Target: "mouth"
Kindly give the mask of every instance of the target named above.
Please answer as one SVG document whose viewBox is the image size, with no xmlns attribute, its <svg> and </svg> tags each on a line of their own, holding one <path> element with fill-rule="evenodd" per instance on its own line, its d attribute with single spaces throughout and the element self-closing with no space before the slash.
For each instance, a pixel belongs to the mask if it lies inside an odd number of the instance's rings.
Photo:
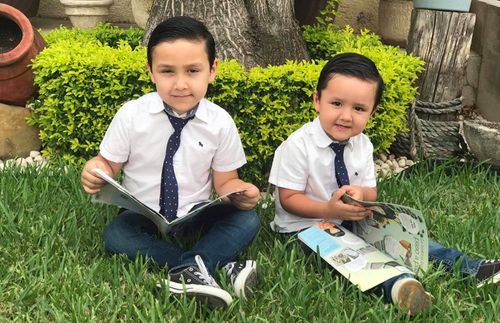
<svg viewBox="0 0 500 323">
<path fill-rule="evenodd" d="M 191 95 L 171 95 L 175 98 L 178 99 L 183 99 L 191 97 Z"/>
<path fill-rule="evenodd" d="M 342 129 L 349 129 L 352 127 L 348 125 L 337 124 L 333 125 L 337 128 Z"/>
</svg>

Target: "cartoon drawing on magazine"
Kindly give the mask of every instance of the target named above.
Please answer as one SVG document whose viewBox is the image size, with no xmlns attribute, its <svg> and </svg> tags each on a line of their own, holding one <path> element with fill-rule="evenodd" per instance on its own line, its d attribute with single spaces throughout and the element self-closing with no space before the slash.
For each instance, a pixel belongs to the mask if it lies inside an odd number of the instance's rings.
<svg viewBox="0 0 500 323">
<path fill-rule="evenodd" d="M 337 226 L 333 223 L 328 221 L 321 221 L 317 226 L 322 230 L 334 237 L 341 237 L 345 235 L 345 232 L 343 231 Z"/>
<path fill-rule="evenodd" d="M 411 266 L 412 246 L 410 242 L 406 240 L 399 240 L 399 241 L 395 239 L 391 236 L 385 236 L 383 240 L 375 242 L 374 241 L 374 245 L 378 248 L 385 251 L 392 257 L 396 259 L 402 259 L 407 266 Z"/>
<path fill-rule="evenodd" d="M 414 217 L 402 212 L 399 212 L 397 216 L 402 227 L 403 233 L 407 231 L 412 234 L 421 236 L 422 237 L 424 233 L 422 229 L 420 224 L 422 221 L 421 219 Z"/>
</svg>

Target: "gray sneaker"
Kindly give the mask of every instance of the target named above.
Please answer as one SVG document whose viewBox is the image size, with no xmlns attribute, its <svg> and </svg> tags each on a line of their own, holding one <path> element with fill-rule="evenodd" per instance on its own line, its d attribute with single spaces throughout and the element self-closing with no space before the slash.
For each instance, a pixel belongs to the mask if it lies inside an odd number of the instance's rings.
<svg viewBox="0 0 500 323">
<path fill-rule="evenodd" d="M 169 286 L 170 294 L 184 294 L 188 297 L 193 297 L 202 303 L 207 302 L 210 309 L 224 308 L 229 306 L 232 301 L 231 295 L 226 291 L 222 289 L 208 272 L 201 257 L 198 254 L 195 258 L 197 266 L 190 266 L 176 273 L 169 273 L 168 281 L 164 282 Z"/>
<path fill-rule="evenodd" d="M 229 277 L 234 290 L 237 296 L 243 297 L 244 300 L 250 295 L 251 289 L 253 289 L 257 286 L 258 282 L 256 267 L 256 262 L 252 260 L 246 260 L 248 261 L 236 262 L 231 262 L 225 265 L 223 269 Z"/>
</svg>

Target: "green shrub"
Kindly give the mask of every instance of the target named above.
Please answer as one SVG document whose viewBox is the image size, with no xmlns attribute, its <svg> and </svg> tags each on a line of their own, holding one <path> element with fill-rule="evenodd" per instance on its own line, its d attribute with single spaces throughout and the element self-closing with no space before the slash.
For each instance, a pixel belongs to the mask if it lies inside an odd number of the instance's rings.
<svg viewBox="0 0 500 323">
<path fill-rule="evenodd" d="M 113 26 L 109 24 L 102 24 L 94 28 L 82 29 L 60 27 L 42 35 L 49 46 L 60 41 L 71 41 L 77 43 L 97 43 L 115 48 L 119 46 L 119 42 L 125 42 L 133 48 L 135 48 L 141 45 L 144 32 L 141 28 L 135 27 L 126 28 L 126 29 Z"/>
<path fill-rule="evenodd" d="M 70 30 L 62 28 L 50 34 L 48 47 L 35 58 L 33 68 L 40 95 L 33 105 L 34 110 L 30 122 L 39 128 L 45 156 L 59 156 L 75 164 L 79 164 L 98 153 L 99 144 L 109 123 L 119 107 L 127 101 L 154 90 L 147 74 L 145 49 L 140 46 L 134 49 L 126 43 L 128 36 L 121 40 L 113 36 L 92 42 L 92 38 L 106 33 L 93 30 Z M 221 62 L 216 81 L 209 87 L 208 98 L 228 110 L 237 124 L 247 156 L 248 163 L 241 171 L 242 178 L 257 184 L 262 188 L 266 186 L 274 152 L 278 145 L 303 124 L 313 119 L 315 115 L 312 103 L 312 94 L 324 61 L 310 62 L 288 62 L 282 66 L 257 67 L 245 72 L 244 67 L 233 60 Z M 367 50 L 367 55 L 378 62 L 382 75 L 386 79 L 398 79 L 398 82 L 388 82 L 382 105 L 365 132 L 371 137 L 376 150 L 386 150 L 402 126 L 405 109 L 404 103 L 412 100 L 411 84 L 413 80 L 412 66 L 404 68 L 413 62 L 401 60 L 401 64 L 391 64 L 400 53 L 396 49 L 377 46 Z M 357 47 L 344 45 L 345 50 L 358 51 Z M 109 39 L 113 39 L 112 46 L 106 45 Z M 103 25 L 96 30 L 110 28 Z"/>
<path fill-rule="evenodd" d="M 419 58 L 403 52 L 397 47 L 382 44 L 378 36 L 365 30 L 358 34 L 354 34 L 352 27 L 346 26 L 343 30 L 331 23 L 330 14 L 334 5 L 330 5 L 317 19 L 317 23 L 311 26 L 305 26 L 303 35 L 313 59 L 326 60 L 339 53 L 350 52 L 355 52 L 366 56 L 373 60 L 385 82 L 385 90 L 380 104 L 377 111 L 368 124 L 365 132 L 370 138 L 374 145 L 375 151 L 386 151 L 394 140 L 396 135 L 408 130 L 406 117 L 407 111 L 416 97 L 417 91 L 415 84 L 419 73 L 423 70 L 424 62 Z"/>
<path fill-rule="evenodd" d="M 312 103 L 312 93 L 321 67 L 312 63 L 303 62 L 299 63 L 289 62 L 280 66 L 256 67 L 247 72 L 235 61 L 221 63 L 216 82 L 212 85 L 208 94 L 209 99 L 226 108 L 232 115 L 239 130 L 248 160 L 248 166 L 241 169 L 241 176 L 258 184 L 262 187 L 266 186 L 274 152 L 281 142 L 285 140 L 293 131 L 314 118 L 314 111 Z"/>
<path fill-rule="evenodd" d="M 49 157 L 59 155 L 66 160 L 77 164 L 96 154 L 100 140 L 116 111 L 123 103 L 153 90 L 153 87 L 145 70 L 146 61 L 144 48 L 140 47 L 134 50 L 128 44 L 120 43 L 117 49 L 91 42 L 83 43 L 66 40 L 61 40 L 42 51 L 34 60 L 33 67 L 35 82 L 39 88 L 39 96 L 33 105 L 34 112 L 29 122 L 40 129 L 39 135 L 44 147 L 44 155 Z"/>
</svg>

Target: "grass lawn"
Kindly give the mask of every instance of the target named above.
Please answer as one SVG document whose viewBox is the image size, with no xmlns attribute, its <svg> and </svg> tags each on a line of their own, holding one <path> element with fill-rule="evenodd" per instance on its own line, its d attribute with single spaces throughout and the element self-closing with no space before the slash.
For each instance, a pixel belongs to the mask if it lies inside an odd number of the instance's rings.
<svg viewBox="0 0 500 323">
<path fill-rule="evenodd" d="M 263 227 L 257 239 L 242 256 L 257 259 L 261 283 L 253 298 L 246 302 L 236 299 L 228 310 L 210 311 L 192 301 L 168 297 L 168 292 L 156 290 L 155 285 L 159 280 L 166 277 L 166 270 L 152 266 L 143 260 L 131 262 L 122 256 L 109 256 L 105 254 L 101 238 L 103 227 L 116 214 L 117 208 L 92 203 L 79 184 L 79 170 L 69 168 L 66 173 L 51 167 L 40 171 L 9 168 L 0 172 L 0 321 L 39 322 L 57 321 L 94 322 L 190 322 L 194 321 L 267 322 L 378 322 L 410 320 L 416 322 L 487 322 L 500 321 L 500 286 L 492 286 L 476 289 L 473 280 L 460 278 L 457 273 L 447 274 L 442 267 L 432 267 L 422 278 L 423 285 L 436 297 L 436 305 L 429 311 L 409 320 L 396 306 L 386 305 L 375 294 L 363 293 L 331 271 L 329 267 L 313 257 L 306 258 L 295 241 L 277 235 L 270 230 L 269 223 L 273 215 L 273 203 L 265 199 L 259 206 Z M 430 232 L 430 238 L 446 245 L 464 250 L 472 257 L 500 258 L 500 176 L 482 167 L 448 164 L 431 166 L 427 163 L 421 163 L 404 174 L 379 182 L 379 199 L 422 209 Z M 225 288 L 229 283 L 219 274 L 216 278 Z"/>
</svg>

